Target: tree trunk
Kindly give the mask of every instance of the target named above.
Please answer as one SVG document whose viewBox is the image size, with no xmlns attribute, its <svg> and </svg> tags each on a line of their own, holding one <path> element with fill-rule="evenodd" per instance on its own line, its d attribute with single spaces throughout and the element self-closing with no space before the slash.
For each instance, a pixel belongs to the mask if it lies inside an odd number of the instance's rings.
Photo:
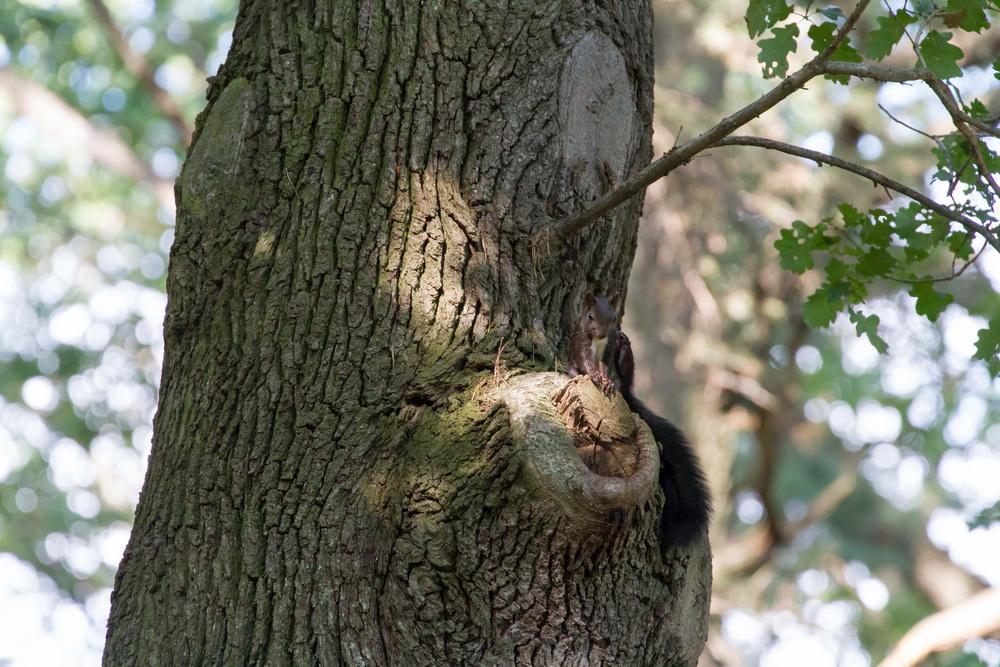
<svg viewBox="0 0 1000 667">
<path fill-rule="evenodd" d="M 694 664 L 705 638 L 710 574 L 707 541 L 685 550 L 662 551 L 655 528 L 662 499 L 644 461 L 618 478 L 585 469 L 550 398 L 567 379 L 549 372 L 562 354 L 585 289 L 622 294 L 634 252 L 640 201 L 560 247 L 538 247 L 529 240 L 551 217 L 567 214 L 649 161 L 652 93 L 651 18 L 647 0 L 599 3 L 287 2 L 242 1 L 229 59 L 213 82 L 177 191 L 178 219 L 170 263 L 162 390 L 147 478 L 115 587 L 105 658 L 107 664 L 309 664 L 394 665 L 491 664 Z"/>
</svg>

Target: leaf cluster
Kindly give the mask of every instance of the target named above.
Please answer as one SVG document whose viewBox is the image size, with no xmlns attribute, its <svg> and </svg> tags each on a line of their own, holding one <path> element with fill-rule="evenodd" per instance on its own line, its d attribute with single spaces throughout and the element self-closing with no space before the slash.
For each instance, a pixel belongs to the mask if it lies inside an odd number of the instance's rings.
<svg viewBox="0 0 1000 667">
<path fill-rule="evenodd" d="M 861 41 L 852 32 L 837 44 L 837 35 L 846 20 L 843 11 L 833 6 L 814 8 L 812 1 L 802 6 L 783 0 L 750 0 L 745 18 L 750 36 L 757 39 L 764 77 L 784 77 L 788 72 L 790 54 L 796 52 L 804 24 L 810 50 L 819 55 L 835 45 L 829 60 L 840 64 L 883 60 L 904 43 L 913 49 L 913 72 L 921 72 L 956 122 L 955 132 L 940 136 L 925 135 L 935 143 L 928 156 L 934 179 L 948 184 L 946 207 L 956 215 L 949 218 L 919 202 L 860 211 L 846 202 L 838 207 L 838 214 L 811 225 L 800 220 L 781 232 L 775 244 L 783 268 L 801 274 L 820 265 L 825 275 L 822 285 L 804 302 L 804 319 L 811 327 L 826 327 L 842 312 L 881 353 L 889 347 L 878 331 L 879 318 L 860 309 L 876 281 L 898 282 L 915 300 L 915 311 L 934 322 L 955 298 L 941 284 L 963 273 L 989 241 L 979 236 L 972 225 L 959 226 L 954 220 L 973 220 L 982 234 L 992 233 L 1000 223 L 1000 189 L 990 175 L 1000 173 L 1000 156 L 986 136 L 996 137 L 997 118 L 982 100 L 965 100 L 948 82 L 964 75 L 961 64 L 965 55 L 955 41 L 955 31 L 981 32 L 995 22 L 998 6 L 990 0 L 949 0 L 945 3 L 910 3 L 898 9 L 883 8 Z M 975 357 L 986 361 L 993 374 L 1000 374 L 1000 305 L 987 326 L 979 332 Z M 933 276 L 928 266 L 946 264 L 950 257 L 952 269 L 947 276 Z M 845 85 L 852 69 L 842 66 L 837 74 L 826 78 Z M 1000 79 L 1000 57 L 991 66 Z"/>
<path fill-rule="evenodd" d="M 949 28 L 978 33 L 989 27 L 998 7 L 989 0 L 949 0 L 942 8 L 932 5 L 897 9 L 876 18 L 876 27 L 869 32 L 863 46 L 855 46 L 846 40 L 837 46 L 831 60 L 863 63 L 863 54 L 876 62 L 886 58 L 905 37 L 914 45 L 920 63 L 942 79 L 961 76 L 960 62 L 964 55 L 963 50 L 952 42 L 953 33 L 943 30 Z M 750 0 L 745 17 L 750 37 L 757 38 L 770 31 L 773 36 L 760 39 L 758 60 L 762 63 L 765 78 L 782 77 L 787 73 L 789 55 L 797 51 L 798 23 L 811 24 L 806 31 L 812 51 L 819 54 L 830 44 L 837 29 L 845 19 L 843 11 L 835 5 L 814 9 L 811 1 L 800 11 L 784 0 Z M 846 76 L 830 76 L 831 81 L 847 84 Z M 1000 58 L 993 66 L 1000 71 Z"/>
<path fill-rule="evenodd" d="M 824 263 L 824 282 L 805 300 L 803 315 L 808 326 L 819 328 L 830 325 L 841 311 L 847 313 L 859 336 L 865 336 L 880 353 L 888 352 L 888 345 L 878 332 L 879 318 L 875 315 L 867 315 L 860 308 L 875 282 L 889 280 L 902 284 L 914 299 L 916 312 L 934 322 L 954 299 L 953 295 L 940 288 L 947 278 L 933 277 L 921 269 L 922 263 L 937 254 L 946 253 L 958 259 L 968 261 L 974 258 L 970 235 L 962 228 L 951 225 L 937 213 L 915 203 L 891 212 L 877 207 L 863 213 L 848 203 L 838 206 L 838 216 L 831 216 L 812 226 L 800 220 L 795 221 L 790 229 L 783 229 L 774 244 L 782 267 L 799 275 Z M 994 319 L 979 335 L 975 357 L 987 361 L 995 373 L 997 353 L 1000 349 L 1000 320 Z"/>
</svg>

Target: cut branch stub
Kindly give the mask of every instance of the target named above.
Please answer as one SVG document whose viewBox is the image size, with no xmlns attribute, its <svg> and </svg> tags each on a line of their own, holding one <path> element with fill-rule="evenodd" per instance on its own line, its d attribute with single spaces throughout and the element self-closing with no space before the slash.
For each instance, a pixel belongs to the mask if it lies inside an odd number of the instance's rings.
<svg viewBox="0 0 1000 667">
<path fill-rule="evenodd" d="M 609 477 L 629 477 L 638 471 L 641 463 L 636 435 L 637 429 L 633 416 L 621 395 L 617 393 L 609 398 L 585 376 L 578 376 L 561 388 L 553 398 L 574 440 L 577 452 L 589 469 L 598 475 Z"/>
<path fill-rule="evenodd" d="M 619 394 L 608 398 L 584 376 L 572 380 L 559 373 L 538 373 L 514 377 L 506 387 L 504 399 L 509 411 L 514 444 L 523 450 L 526 478 L 533 491 L 544 495 L 573 525 L 590 530 L 607 527 L 609 511 L 635 509 L 645 503 L 654 491 L 659 465 L 658 452 L 650 431 L 640 419 L 632 414 Z"/>
</svg>

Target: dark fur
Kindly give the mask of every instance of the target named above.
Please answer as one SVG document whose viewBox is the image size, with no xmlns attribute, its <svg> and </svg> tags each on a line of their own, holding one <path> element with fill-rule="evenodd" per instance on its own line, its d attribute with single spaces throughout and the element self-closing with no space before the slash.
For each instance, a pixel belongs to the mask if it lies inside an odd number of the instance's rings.
<svg viewBox="0 0 1000 667">
<path fill-rule="evenodd" d="M 660 532 L 665 545 L 682 546 L 690 543 L 706 530 L 712 513 L 710 495 L 704 474 L 694 451 L 682 432 L 669 421 L 655 414 L 633 395 L 633 388 L 635 364 L 630 341 L 623 332 L 618 331 L 606 352 L 609 373 L 631 409 L 645 421 L 660 447 L 660 465 L 659 480 L 665 499 L 660 519 Z"/>
<path fill-rule="evenodd" d="M 607 349 L 612 346 L 616 332 L 617 308 L 614 301 L 604 296 L 588 292 L 583 296 L 580 319 L 570 338 L 570 363 L 567 372 L 573 377 L 584 373 L 609 396 L 614 393 L 614 384 L 606 373 Z M 595 359 L 592 349 L 593 340 L 608 340 L 603 359 Z"/>
<path fill-rule="evenodd" d="M 630 339 L 617 328 L 617 303 L 602 295 L 588 292 L 582 299 L 580 321 L 570 340 L 570 364 L 568 370 L 571 376 L 585 374 L 609 395 L 617 388 L 632 411 L 646 422 L 660 448 L 660 463 L 659 482 L 665 497 L 660 520 L 660 532 L 663 543 L 670 546 L 682 546 L 690 543 L 706 530 L 711 516 L 711 501 L 705 477 L 695 452 L 681 431 L 669 421 L 655 414 L 633 395 L 635 364 Z M 602 359 L 594 359 L 591 347 L 593 340 L 606 338 L 608 342 Z"/>
</svg>

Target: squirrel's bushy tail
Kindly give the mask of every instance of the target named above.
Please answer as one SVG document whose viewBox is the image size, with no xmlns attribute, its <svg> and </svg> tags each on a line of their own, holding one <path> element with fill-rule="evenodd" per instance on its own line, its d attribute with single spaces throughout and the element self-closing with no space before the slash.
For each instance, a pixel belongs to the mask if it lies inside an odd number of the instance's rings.
<svg viewBox="0 0 1000 667">
<path fill-rule="evenodd" d="M 632 396 L 626 396 L 630 409 L 641 417 L 649 427 L 660 446 L 660 463 L 659 480 L 665 499 L 660 521 L 661 534 L 665 543 L 672 546 L 688 544 L 705 530 L 711 517 L 711 501 L 704 473 L 691 446 L 681 431 L 669 421 L 657 415 Z"/>
<path fill-rule="evenodd" d="M 705 530 L 711 517 L 711 499 L 705 476 L 693 448 L 679 429 L 667 420 L 655 414 L 633 395 L 633 386 L 635 366 L 630 340 L 624 332 L 618 331 L 607 355 L 607 361 L 616 376 L 616 384 L 632 411 L 639 415 L 649 427 L 655 440 L 660 446 L 660 461 L 659 482 L 665 497 L 660 523 L 661 537 L 666 545 L 677 546 L 688 544 Z"/>
</svg>

